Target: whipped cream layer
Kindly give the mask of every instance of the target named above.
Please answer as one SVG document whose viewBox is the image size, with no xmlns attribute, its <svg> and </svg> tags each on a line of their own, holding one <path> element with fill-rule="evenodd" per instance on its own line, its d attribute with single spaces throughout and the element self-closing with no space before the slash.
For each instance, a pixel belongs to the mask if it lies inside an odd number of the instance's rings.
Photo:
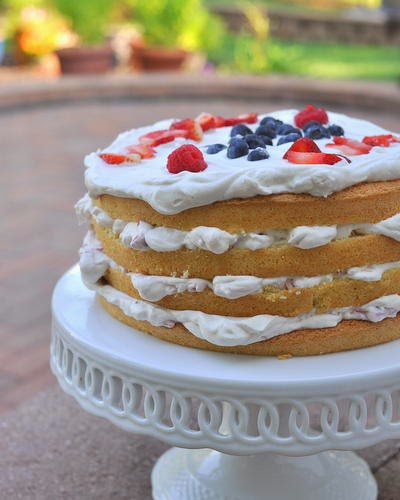
<svg viewBox="0 0 400 500">
<path fill-rule="evenodd" d="M 353 234 L 357 235 L 374 233 L 383 235 L 400 241 L 400 213 L 376 224 L 348 224 L 325 226 L 299 226 L 292 229 L 268 230 L 248 233 L 244 232 L 233 234 L 215 227 L 199 226 L 190 231 L 184 231 L 166 227 L 157 227 L 143 221 L 133 222 L 112 219 L 107 213 L 93 204 L 89 196 L 85 195 L 75 206 L 78 217 L 81 222 L 88 220 L 92 217 L 100 226 L 110 228 L 119 238 L 124 245 L 138 250 L 152 250 L 160 252 L 175 251 L 182 248 L 206 250 L 216 254 L 221 254 L 233 248 L 241 248 L 254 250 L 281 245 L 289 245 L 304 249 L 309 249 L 325 245 L 337 239 L 347 238 Z"/>
<path fill-rule="evenodd" d="M 400 295 L 390 295 L 379 298 L 359 307 L 348 307 L 332 310 L 324 314 L 316 314 L 312 312 L 294 317 L 263 315 L 242 318 L 212 315 L 193 310 L 177 311 L 163 308 L 140 300 L 136 300 L 108 285 L 86 284 L 110 303 L 120 308 L 126 316 L 142 321 L 146 321 L 155 326 L 173 328 L 178 322 L 197 337 L 219 346 L 229 346 L 246 345 L 272 338 L 279 335 L 303 329 L 329 328 L 338 325 L 341 321 L 350 319 L 379 322 L 387 318 L 394 318 L 400 312 Z"/>
<path fill-rule="evenodd" d="M 130 273 L 116 263 L 102 251 L 102 246 L 96 237 L 93 231 L 89 231 L 85 237 L 80 253 L 80 266 L 83 279 L 86 283 L 95 284 L 103 277 L 108 268 L 117 269 L 128 276 L 142 298 L 155 303 L 167 296 L 185 292 L 199 293 L 207 289 L 212 290 L 215 295 L 229 299 L 234 299 L 263 292 L 268 287 L 272 287 L 282 291 L 294 288 L 310 288 L 340 278 L 346 278 L 368 282 L 379 281 L 386 270 L 400 267 L 399 261 L 352 268 L 338 273 L 312 277 L 292 277 L 260 278 L 252 276 L 217 276 L 211 281 L 198 278 L 192 278 L 146 275 L 135 273 Z"/>
<path fill-rule="evenodd" d="M 175 214 L 193 207 L 203 206 L 218 201 L 281 193 L 308 193 L 314 196 L 326 197 L 333 193 L 362 182 L 387 181 L 400 178 L 400 144 L 392 144 L 389 148 L 375 147 L 367 155 L 351 156 L 351 165 L 344 160 L 333 165 L 306 165 L 292 164 L 282 158 L 292 143 L 267 148 L 270 158 L 262 161 L 250 162 L 244 157 L 228 160 L 225 150 L 213 155 L 205 154 L 205 147 L 210 144 L 228 142 L 231 127 L 223 127 L 205 132 L 201 143 L 179 139 L 156 147 L 156 156 L 131 166 L 114 166 L 105 164 L 96 152 L 85 157 L 85 182 L 90 195 L 94 198 L 102 194 L 106 194 L 144 200 L 160 213 L 167 214 Z M 170 174 L 165 167 L 168 155 L 183 143 L 192 143 L 203 150 L 208 169 L 198 173 L 184 171 L 177 174 Z M 343 127 L 347 138 L 362 140 L 364 136 L 387 134 L 391 132 L 364 120 L 355 119 L 342 114 L 328 112 L 329 122 Z M 151 131 L 168 128 L 173 120 L 166 120 L 150 126 L 131 130 L 120 135 L 105 151 L 112 153 L 125 153 L 127 147 L 138 142 L 139 137 Z M 294 124 L 293 119 L 298 110 L 285 110 L 269 114 L 286 123 Z M 323 152 L 335 153 L 336 149 L 324 147 L 331 139 L 321 139 L 316 141 Z M 250 128 L 255 129 L 258 124 L 252 124 Z"/>
</svg>

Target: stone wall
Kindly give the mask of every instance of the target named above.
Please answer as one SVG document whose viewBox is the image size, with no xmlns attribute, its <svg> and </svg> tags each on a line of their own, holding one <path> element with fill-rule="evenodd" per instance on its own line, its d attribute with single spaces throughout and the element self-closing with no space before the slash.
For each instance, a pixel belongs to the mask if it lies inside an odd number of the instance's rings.
<svg viewBox="0 0 400 500">
<path fill-rule="evenodd" d="M 346 12 L 341 15 L 334 16 L 329 14 L 308 12 L 304 13 L 272 10 L 268 10 L 268 14 L 272 36 L 285 40 L 308 41 L 320 41 L 341 42 L 359 44 L 398 45 L 400 48 L 400 17 L 386 15 L 383 11 L 371 12 L 367 14 Z M 246 18 L 241 10 L 233 6 L 219 6 L 214 8 L 215 13 L 221 16 L 225 21 L 229 29 L 236 31 L 249 28 Z"/>
</svg>

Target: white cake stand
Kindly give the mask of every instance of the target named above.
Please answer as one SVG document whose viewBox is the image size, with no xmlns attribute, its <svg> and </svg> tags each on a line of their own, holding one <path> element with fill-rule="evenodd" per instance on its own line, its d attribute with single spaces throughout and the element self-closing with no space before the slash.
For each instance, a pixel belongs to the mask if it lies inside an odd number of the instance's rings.
<svg viewBox="0 0 400 500">
<path fill-rule="evenodd" d="M 157 500 L 373 500 L 377 495 L 376 484 L 365 462 L 349 451 L 326 451 L 359 449 L 389 438 L 400 438 L 400 342 L 339 354 L 283 360 L 268 358 L 211 353 L 170 344 L 131 329 L 110 317 L 81 282 L 79 271 L 76 266 L 64 275 L 56 286 L 53 298 L 53 321 L 50 365 L 62 388 L 71 395 L 89 412 L 106 418 L 126 431 L 151 435 L 178 447 L 170 449 L 159 459 L 152 473 L 153 498 Z"/>
</svg>

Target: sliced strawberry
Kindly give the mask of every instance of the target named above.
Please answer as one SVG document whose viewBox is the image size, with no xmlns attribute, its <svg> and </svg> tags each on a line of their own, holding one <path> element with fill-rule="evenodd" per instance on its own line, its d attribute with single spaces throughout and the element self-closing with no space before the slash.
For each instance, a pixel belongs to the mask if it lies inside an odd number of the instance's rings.
<svg viewBox="0 0 400 500">
<path fill-rule="evenodd" d="M 290 148 L 288 150 L 283 157 L 283 159 L 287 159 L 287 156 L 289 152 L 302 152 L 306 153 L 309 152 L 320 153 L 321 151 L 317 144 L 311 139 L 309 138 L 301 138 L 294 142 Z"/>
<path fill-rule="evenodd" d="M 240 115 L 236 118 L 225 118 L 224 121 L 224 126 L 232 126 L 237 124 L 242 123 L 252 124 L 257 122 L 258 116 L 256 113 L 247 113 L 249 114 L 244 114 Z"/>
<path fill-rule="evenodd" d="M 217 128 L 224 127 L 225 125 L 225 121 L 227 120 L 221 116 L 215 116 L 214 119 L 215 127 Z"/>
<path fill-rule="evenodd" d="M 396 142 L 400 142 L 400 139 L 395 136 L 392 134 L 387 134 L 385 135 L 367 136 L 363 138 L 362 142 L 367 145 L 374 146 L 389 147 L 392 143 Z"/>
<path fill-rule="evenodd" d="M 343 154 L 352 155 L 359 155 L 368 154 L 373 146 L 371 146 L 353 139 L 349 139 L 344 137 L 338 136 L 332 137 L 333 143 L 326 144 L 327 147 L 331 147 L 340 150 Z"/>
<path fill-rule="evenodd" d="M 188 133 L 186 130 L 161 130 L 157 131 L 150 132 L 139 137 L 139 142 L 148 146 L 153 147 L 157 146 L 161 144 L 170 142 L 174 140 L 178 137 L 187 137 Z"/>
<path fill-rule="evenodd" d="M 170 125 L 170 130 L 182 130 L 187 131 L 187 138 L 192 140 L 199 141 L 203 138 L 203 131 L 201 125 L 196 121 L 192 119 L 186 119 L 174 122 Z"/>
<path fill-rule="evenodd" d="M 202 113 L 197 117 L 196 116 L 195 121 L 199 123 L 203 131 L 206 131 L 216 127 L 216 123 L 215 118 L 214 116 L 208 113 Z"/>
<path fill-rule="evenodd" d="M 146 144 L 134 144 L 136 145 L 131 145 L 126 148 L 128 153 L 132 153 L 137 154 L 143 159 L 147 159 L 155 156 L 155 151 L 153 148 Z"/>
<path fill-rule="evenodd" d="M 306 152 L 288 151 L 283 158 L 287 159 L 290 163 L 301 164 L 327 164 L 331 165 L 336 163 L 344 159 L 350 164 L 350 160 L 340 155 L 331 154 L 319 152 Z"/>
<path fill-rule="evenodd" d="M 119 165 L 125 163 L 139 163 L 141 159 L 140 155 L 136 154 L 123 155 L 119 154 L 107 153 L 103 153 L 99 154 L 100 158 L 106 163 L 110 165 Z"/>
<path fill-rule="evenodd" d="M 324 124 L 328 123 L 328 116 L 326 111 L 322 108 L 317 108 L 312 105 L 307 105 L 306 107 L 295 115 L 294 120 L 296 126 L 302 128 L 310 121 L 316 121 L 319 123 Z"/>
</svg>

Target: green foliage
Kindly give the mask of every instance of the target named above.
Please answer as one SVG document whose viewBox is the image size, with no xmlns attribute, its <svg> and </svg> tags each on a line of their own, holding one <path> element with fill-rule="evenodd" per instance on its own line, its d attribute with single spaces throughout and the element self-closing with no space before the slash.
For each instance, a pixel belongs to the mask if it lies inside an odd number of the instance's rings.
<svg viewBox="0 0 400 500">
<path fill-rule="evenodd" d="M 111 0 L 49 0 L 50 3 L 64 16 L 69 20 L 72 30 L 77 33 L 83 43 L 90 44 L 96 44 L 104 41 L 110 17 L 111 10 L 113 3 Z"/>
<path fill-rule="evenodd" d="M 201 50 L 208 51 L 218 45 L 225 32 L 222 22 L 210 13 L 202 4 L 201 0 L 129 0 L 133 10 L 133 21 L 139 25 L 148 44 L 154 46 L 177 47 L 189 50 Z"/>
</svg>

